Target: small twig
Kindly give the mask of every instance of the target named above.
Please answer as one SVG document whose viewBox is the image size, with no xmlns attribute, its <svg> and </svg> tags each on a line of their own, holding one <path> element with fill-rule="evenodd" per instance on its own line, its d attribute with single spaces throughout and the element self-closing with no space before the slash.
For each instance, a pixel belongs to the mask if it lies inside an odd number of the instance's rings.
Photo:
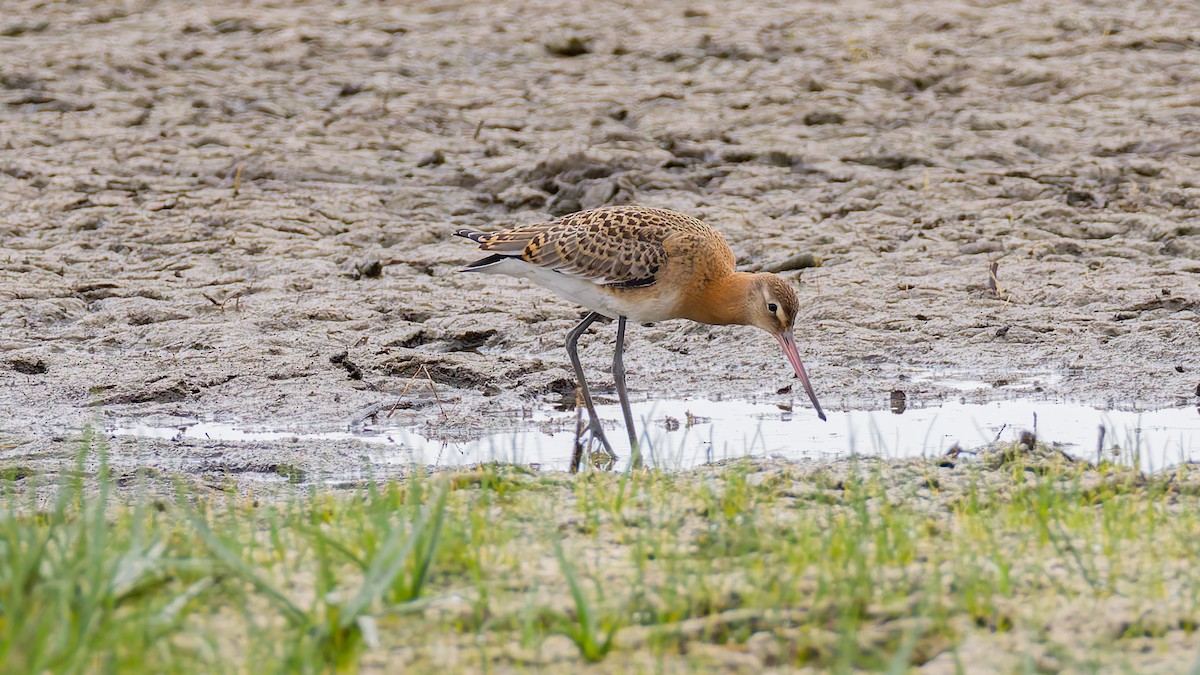
<svg viewBox="0 0 1200 675">
<path fill-rule="evenodd" d="M 226 308 L 226 304 L 231 300 L 235 300 L 235 311 L 240 311 L 240 305 L 241 291 L 236 292 L 219 303 L 217 303 L 211 298 L 206 295 L 204 296 L 219 306 L 223 312 Z"/>
<path fill-rule="evenodd" d="M 389 410 L 386 417 L 390 418 L 404 398 L 420 373 L 422 369 L 418 368 L 410 379 L 393 405 Z"/>
<path fill-rule="evenodd" d="M 1007 427 L 1006 423 L 1001 426 L 993 442 L 994 444 L 1000 440 L 1001 436 Z"/>
<path fill-rule="evenodd" d="M 422 372 L 425 374 L 436 402 L 438 403 L 440 413 L 443 418 L 447 416 L 433 379 L 430 372 L 425 364 L 420 364 L 402 391 L 397 400 L 389 410 L 386 417 L 390 418 L 399 405 L 407 394 Z"/>
<path fill-rule="evenodd" d="M 998 280 L 998 261 L 991 261 L 989 267 L 988 282 L 987 286 L 993 297 L 1000 298 L 1001 296 L 1001 292 Z"/>
<path fill-rule="evenodd" d="M 821 258 L 810 252 L 804 252 L 792 256 L 784 260 L 762 265 L 760 271 L 765 272 L 778 273 L 788 271 L 819 267 L 823 264 Z"/>
<path fill-rule="evenodd" d="M 241 181 L 244 169 L 244 163 L 239 163 L 236 168 L 235 172 L 232 197 L 236 198 L 239 196 Z"/>
<path fill-rule="evenodd" d="M 991 261 L 989 265 L 988 280 L 987 287 L 994 298 L 1010 304 L 1013 300 L 1013 295 L 1003 288 L 998 281 L 998 261 Z"/>
<path fill-rule="evenodd" d="M 432 392 L 438 405 L 441 417 L 443 418 L 447 417 L 446 411 L 445 411 L 434 381 L 428 368 L 425 364 L 421 364 L 421 368 L 425 373 Z"/>
<path fill-rule="evenodd" d="M 474 132 L 473 136 L 473 140 L 478 140 L 479 137 L 484 125 L 484 121 L 485 120 L 481 119 L 478 124 Z"/>
</svg>

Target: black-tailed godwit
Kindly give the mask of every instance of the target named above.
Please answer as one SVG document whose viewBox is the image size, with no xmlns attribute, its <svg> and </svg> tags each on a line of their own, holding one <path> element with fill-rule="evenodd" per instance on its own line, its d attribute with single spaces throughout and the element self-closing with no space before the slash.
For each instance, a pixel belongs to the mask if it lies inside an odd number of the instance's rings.
<svg viewBox="0 0 1200 675">
<path fill-rule="evenodd" d="M 638 458 L 638 445 L 626 387 L 622 350 L 627 318 L 643 324 L 681 318 L 714 325 L 740 324 L 759 327 L 776 337 L 821 420 L 825 418 L 798 352 L 792 330 L 800 305 L 794 289 L 776 274 L 735 272 L 735 257 L 722 234 L 709 225 L 693 217 L 672 211 L 632 206 L 613 206 L 578 212 L 554 221 L 519 226 L 488 233 L 465 229 L 454 233 L 478 243 L 481 251 L 490 254 L 466 266 L 465 270 L 502 274 L 529 279 L 592 311 L 568 334 L 566 347 L 590 417 L 589 432 L 613 458 L 615 454 L 602 429 L 577 351 L 579 337 L 602 315 L 619 321 L 612 371 L 635 462 Z"/>
</svg>

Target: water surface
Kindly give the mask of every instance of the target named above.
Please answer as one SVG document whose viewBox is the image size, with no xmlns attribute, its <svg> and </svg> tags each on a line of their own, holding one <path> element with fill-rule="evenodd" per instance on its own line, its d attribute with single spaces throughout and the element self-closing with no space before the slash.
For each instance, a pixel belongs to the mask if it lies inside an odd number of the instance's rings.
<svg viewBox="0 0 1200 675">
<path fill-rule="evenodd" d="M 678 470 L 720 460 L 749 456 L 807 460 L 833 459 L 854 454 L 898 458 L 943 455 L 955 445 L 967 450 L 998 440 L 1015 440 L 1021 431 L 1035 431 L 1041 440 L 1060 444 L 1068 454 L 1095 462 L 1100 453 L 1106 460 L 1138 465 L 1145 471 L 1154 471 L 1186 461 L 1200 461 L 1200 411 L 1193 407 L 1140 411 L 1101 410 L 1083 405 L 1034 401 L 1006 401 L 978 404 L 948 402 L 935 407 L 908 408 L 899 414 L 889 411 L 832 411 L 822 423 L 809 408 L 786 409 L 776 404 L 695 399 L 650 401 L 633 405 L 643 451 L 650 465 Z M 495 461 L 523 463 L 550 469 L 567 469 L 575 444 L 575 414 L 540 409 L 515 429 L 464 442 L 438 440 L 399 426 L 369 425 L 337 432 L 307 433 L 303 430 L 256 429 L 212 420 L 185 420 L 165 426 L 139 422 L 111 428 L 112 434 L 171 439 L 186 438 L 231 441 L 284 441 L 290 439 L 357 439 L 372 444 L 368 460 L 379 465 L 410 464 L 449 466 Z M 617 405 L 597 407 L 623 466 L 630 452 Z"/>
</svg>

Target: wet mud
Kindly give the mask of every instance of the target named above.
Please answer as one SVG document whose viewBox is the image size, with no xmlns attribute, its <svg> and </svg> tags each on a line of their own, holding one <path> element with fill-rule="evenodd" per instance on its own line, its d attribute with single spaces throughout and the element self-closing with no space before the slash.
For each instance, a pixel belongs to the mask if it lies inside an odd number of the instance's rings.
<svg viewBox="0 0 1200 675">
<path fill-rule="evenodd" d="M 463 437 L 514 424 L 534 408 L 571 403 L 574 384 L 561 344 L 582 310 L 517 280 L 455 273 L 475 253 L 451 231 L 531 221 L 605 204 L 634 203 L 686 211 L 721 228 L 745 269 L 783 268 L 804 302 L 796 333 L 825 409 L 888 409 L 899 390 L 907 407 L 1020 396 L 1121 408 L 1195 406 L 1200 386 L 1200 12 L 1195 2 L 1163 2 L 1146 12 L 1125 3 L 969 2 L 720 3 L 579 5 L 563 2 L 273 3 L 7 3 L 0 35 L 0 448 L 30 464 L 71 456 L 75 431 L 150 416 L 207 418 L 282 429 L 335 430 L 383 410 L 395 422 Z M 626 361 L 635 398 L 702 396 L 793 402 L 800 420 L 808 404 L 787 390 L 790 370 L 773 341 L 752 329 L 670 322 L 631 329 Z M 357 460 L 353 443 L 213 444 L 205 450 L 261 464 L 326 468 Z M 148 462 L 191 462 L 198 444 L 113 439 L 113 448 Z M 598 389 L 608 390 L 613 325 L 584 337 L 582 353 Z M 936 377 L 945 371 L 992 385 L 965 392 Z"/>
</svg>

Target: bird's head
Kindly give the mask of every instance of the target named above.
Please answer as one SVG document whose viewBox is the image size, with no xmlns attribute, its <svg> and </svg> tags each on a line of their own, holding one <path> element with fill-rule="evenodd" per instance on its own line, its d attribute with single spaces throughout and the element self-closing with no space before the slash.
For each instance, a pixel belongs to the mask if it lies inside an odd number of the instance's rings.
<svg viewBox="0 0 1200 675">
<path fill-rule="evenodd" d="M 777 275 L 769 273 L 754 274 L 747 303 L 746 311 L 751 324 L 764 330 L 777 337 L 793 330 L 794 323 L 800 307 L 798 296 L 790 285 Z"/>
<path fill-rule="evenodd" d="M 819 404 L 799 355 L 793 331 L 794 324 L 800 307 L 799 300 L 793 288 L 779 276 L 769 273 L 754 274 L 753 281 L 749 286 L 749 295 L 745 308 L 747 323 L 765 330 L 777 339 L 818 414 L 823 421 L 826 417 Z"/>
</svg>

